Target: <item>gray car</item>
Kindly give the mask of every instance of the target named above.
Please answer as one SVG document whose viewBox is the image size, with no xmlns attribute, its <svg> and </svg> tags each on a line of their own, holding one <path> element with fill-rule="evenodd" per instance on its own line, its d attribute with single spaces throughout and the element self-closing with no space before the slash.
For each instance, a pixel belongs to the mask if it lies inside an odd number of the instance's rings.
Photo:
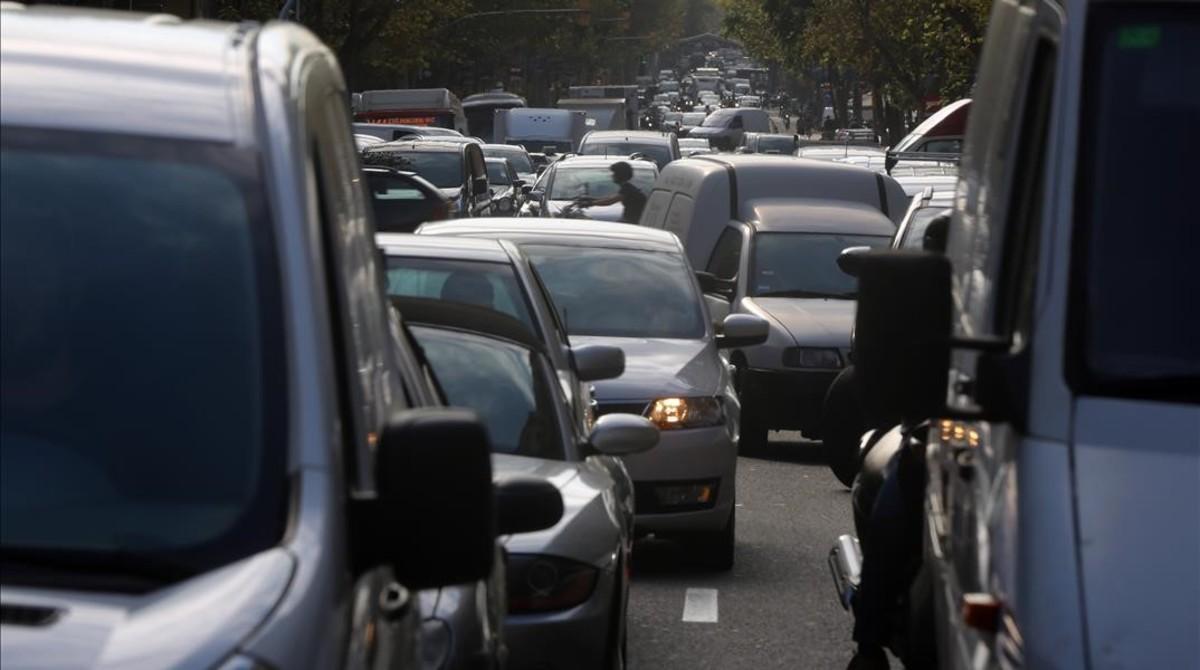
<svg viewBox="0 0 1200 670">
<path fill-rule="evenodd" d="M 493 448 L 493 467 L 496 479 L 535 478 L 562 492 L 562 519 L 552 527 L 538 532 L 510 534 L 505 539 L 507 579 L 502 585 L 484 581 L 439 589 L 435 599 L 423 599 L 426 627 L 450 631 L 438 639 L 451 640 L 454 648 L 427 663 L 428 668 L 470 668 L 483 659 L 517 668 L 624 668 L 625 628 L 634 509 L 632 481 L 618 456 L 644 451 L 656 445 L 660 432 L 643 417 L 615 414 L 603 417 L 585 433 L 576 422 L 542 343 L 518 320 L 491 309 L 457 302 L 416 298 L 392 298 L 408 317 L 408 323 L 449 402 L 476 410 L 488 428 Z M 496 633 L 504 609 L 503 641 Z"/>
<path fill-rule="evenodd" d="M 332 52 L 297 24 L 186 23 L 158 16 L 6 5 L 0 8 L 0 61 L 3 67 L 0 148 L 0 415 L 0 601 L 0 664 L 5 668 L 415 668 L 417 661 L 415 589 L 480 579 L 494 568 L 492 481 L 487 435 L 470 412 L 445 410 L 384 299 L 340 71 Z"/>
<path fill-rule="evenodd" d="M 698 555 L 718 569 L 731 568 L 734 554 L 737 445 L 741 404 L 734 390 L 732 372 L 718 351 L 723 348 L 749 345 L 764 341 L 769 326 L 761 318 L 736 315 L 725 320 L 718 336 L 678 239 L 672 233 L 632 225 L 568 220 L 485 219 L 475 223 L 426 224 L 417 230 L 419 235 L 501 238 L 514 242 L 528 255 L 550 294 L 574 343 L 619 345 L 626 353 L 625 374 L 596 384 L 597 414 L 632 412 L 646 416 L 662 430 L 660 449 L 623 458 L 637 489 L 637 524 L 643 531 L 683 536 L 693 543 Z"/>
</svg>

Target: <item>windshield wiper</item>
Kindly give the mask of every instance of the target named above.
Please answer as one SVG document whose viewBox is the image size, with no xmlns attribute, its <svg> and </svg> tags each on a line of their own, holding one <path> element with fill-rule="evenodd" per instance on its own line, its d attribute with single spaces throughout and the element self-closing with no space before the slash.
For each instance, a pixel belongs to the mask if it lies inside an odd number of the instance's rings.
<svg viewBox="0 0 1200 670">
<path fill-rule="evenodd" d="M 756 293 L 754 297 L 778 297 L 801 298 L 840 299 L 854 299 L 858 296 L 856 292 L 852 292 L 836 293 L 794 289 L 790 290 L 767 291 Z"/>
</svg>

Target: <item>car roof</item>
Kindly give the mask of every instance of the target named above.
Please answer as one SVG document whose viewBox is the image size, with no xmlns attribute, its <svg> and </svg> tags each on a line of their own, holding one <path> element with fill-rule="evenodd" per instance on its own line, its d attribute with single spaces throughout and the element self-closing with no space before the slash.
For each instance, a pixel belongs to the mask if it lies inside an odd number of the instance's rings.
<svg viewBox="0 0 1200 670">
<path fill-rule="evenodd" d="M 626 162 L 636 169 L 640 166 L 646 169 L 657 169 L 657 165 L 651 161 L 642 159 L 635 159 L 628 156 L 571 155 L 560 159 L 554 163 L 555 166 L 577 167 L 581 168 L 592 167 L 608 167 L 618 162 Z"/>
<path fill-rule="evenodd" d="M 528 153 L 527 149 L 522 146 L 518 145 L 495 143 L 485 143 L 480 146 L 485 152 L 488 150 L 505 150 L 517 152 Z"/>
<path fill-rule="evenodd" d="M 465 236 L 507 239 L 517 243 L 547 244 L 560 246 L 609 247 L 682 253 L 678 238 L 672 232 L 629 224 L 576 219 L 534 218 L 475 218 L 423 224 L 417 229 L 418 236 L 427 235 Z"/>
<path fill-rule="evenodd" d="M 136 134 L 246 144 L 253 143 L 255 125 L 251 77 L 256 39 L 267 32 L 317 47 L 316 40 L 303 31 L 277 24 L 263 28 L 250 24 L 186 21 L 171 16 L 47 6 L 28 7 L 7 2 L 0 11 L 0 59 L 3 63 L 0 120 L 4 125 Z"/>
<path fill-rule="evenodd" d="M 419 236 L 408 233 L 377 233 L 375 237 L 376 245 L 382 249 L 387 256 L 435 258 L 511 264 L 512 259 L 500 240 L 483 238 Z"/>
<path fill-rule="evenodd" d="M 390 303 L 398 309 L 409 326 L 421 325 L 467 332 L 516 343 L 535 352 L 544 353 L 544 346 L 523 323 L 512 317 L 491 308 L 445 300 L 405 296 L 389 296 Z"/>
<path fill-rule="evenodd" d="M 761 232 L 788 232 L 831 233 L 890 236 L 895 232 L 896 226 L 878 208 L 855 202 L 797 198 L 763 198 L 748 201 L 744 208 L 755 230 Z"/>
<path fill-rule="evenodd" d="M 655 142 L 670 143 L 670 135 L 656 131 L 632 130 L 603 130 L 601 131 L 591 131 L 584 137 L 584 141 L 610 142 L 635 140 L 646 142 Z"/>
<path fill-rule="evenodd" d="M 363 149 L 363 153 L 379 153 L 395 151 L 441 152 L 461 152 L 463 147 L 469 143 L 424 140 L 415 140 L 403 139 L 371 145 Z"/>
</svg>

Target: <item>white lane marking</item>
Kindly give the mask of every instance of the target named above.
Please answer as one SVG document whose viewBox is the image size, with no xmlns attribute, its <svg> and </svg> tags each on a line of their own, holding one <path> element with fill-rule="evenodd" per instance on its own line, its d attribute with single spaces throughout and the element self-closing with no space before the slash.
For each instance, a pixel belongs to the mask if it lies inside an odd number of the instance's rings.
<svg viewBox="0 0 1200 670">
<path fill-rule="evenodd" d="M 696 588 L 687 588 L 685 595 L 685 600 L 682 618 L 683 622 L 717 623 L 718 619 L 718 589 Z"/>
</svg>

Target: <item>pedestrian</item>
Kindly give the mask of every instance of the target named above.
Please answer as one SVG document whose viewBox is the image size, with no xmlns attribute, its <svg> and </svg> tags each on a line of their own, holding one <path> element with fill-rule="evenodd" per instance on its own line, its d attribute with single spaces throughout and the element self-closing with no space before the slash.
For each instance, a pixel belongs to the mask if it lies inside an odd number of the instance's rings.
<svg viewBox="0 0 1200 670">
<path fill-rule="evenodd" d="M 621 222 L 637 224 L 648 199 L 642 191 L 632 184 L 633 170 L 631 165 L 623 160 L 613 164 L 610 168 L 613 174 L 613 180 L 618 186 L 618 192 L 611 196 L 597 199 L 585 198 L 578 201 L 582 207 L 605 206 L 620 202 L 624 206 Z"/>
</svg>

